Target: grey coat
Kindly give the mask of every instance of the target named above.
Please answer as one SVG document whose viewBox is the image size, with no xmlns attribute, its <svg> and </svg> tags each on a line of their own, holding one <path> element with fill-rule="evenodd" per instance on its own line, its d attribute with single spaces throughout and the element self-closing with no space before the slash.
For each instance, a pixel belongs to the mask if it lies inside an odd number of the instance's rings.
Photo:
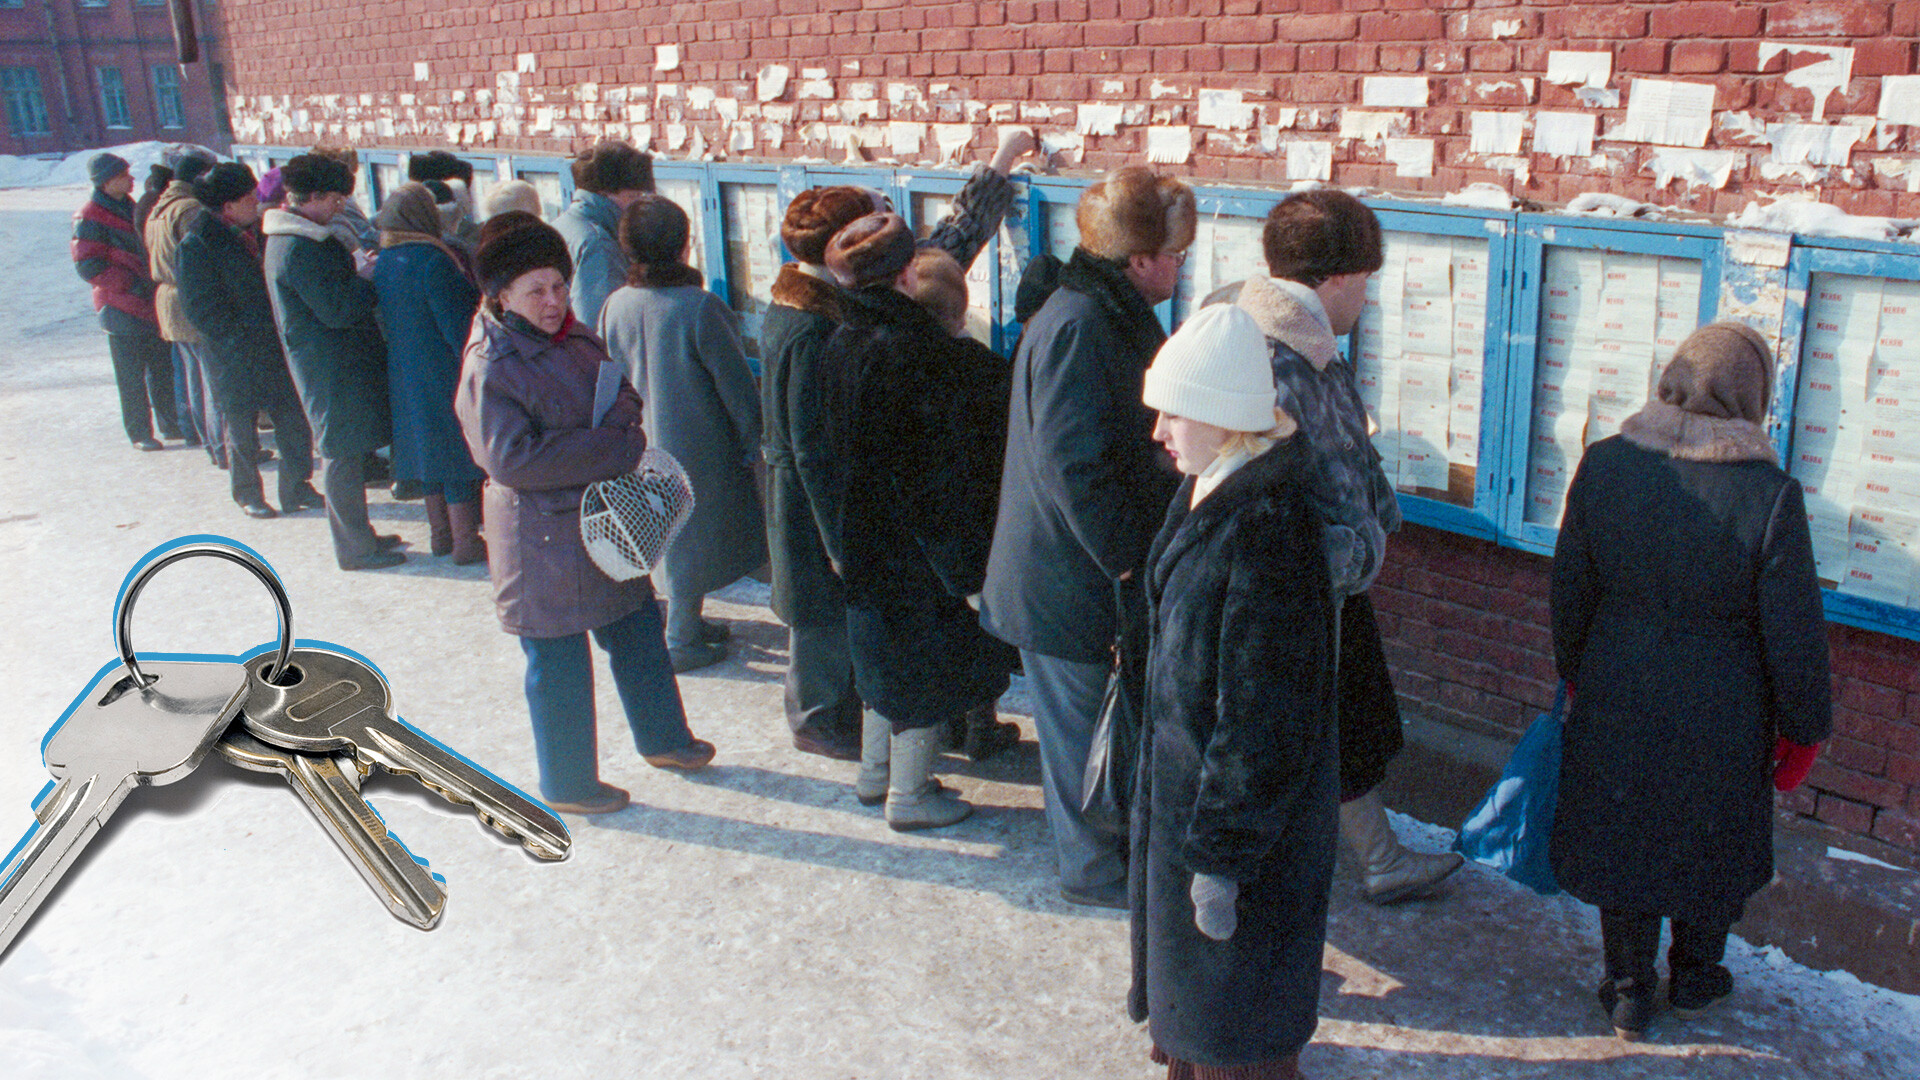
<svg viewBox="0 0 1920 1080">
<path fill-rule="evenodd" d="M 392 438 L 385 341 L 375 315 L 378 299 L 372 283 L 356 275 L 351 255 L 321 226 L 288 210 L 270 210 L 262 221 L 266 238 L 264 263 L 275 320 L 320 456 L 329 459 L 351 458 L 388 444 Z"/>
<path fill-rule="evenodd" d="M 489 564 L 500 621 L 509 634 L 542 638 L 573 635 L 612 623 L 651 601 L 653 592 L 645 576 L 616 583 L 596 567 L 585 550 L 579 531 L 579 506 L 585 485 L 634 470 L 647 443 L 643 432 L 628 424 L 639 415 L 640 401 L 627 385 L 599 428 L 591 425 L 599 365 L 609 360 L 597 337 L 575 322 L 557 342 L 523 324 L 510 326 L 482 308 L 467 342 L 455 406 L 472 457 L 488 474 L 483 507 Z"/>
<path fill-rule="evenodd" d="M 698 596 L 730 584 L 767 560 L 763 513 L 751 465 L 761 437 L 761 405 L 734 314 L 716 295 L 691 284 L 664 288 L 627 286 L 613 293 L 602 309 L 599 329 L 611 356 L 625 367 L 644 404 L 645 427 L 652 444 L 673 455 L 687 472 L 695 493 L 695 510 L 654 573 L 656 585 L 669 596 Z"/>
<path fill-rule="evenodd" d="M 598 326 L 602 307 L 613 293 L 625 285 L 630 263 L 617 238 L 621 210 L 607 196 L 577 189 L 570 205 L 553 219 L 552 225 L 566 241 L 575 268 L 570 283 L 570 302 L 576 318 L 589 327 Z"/>
</svg>

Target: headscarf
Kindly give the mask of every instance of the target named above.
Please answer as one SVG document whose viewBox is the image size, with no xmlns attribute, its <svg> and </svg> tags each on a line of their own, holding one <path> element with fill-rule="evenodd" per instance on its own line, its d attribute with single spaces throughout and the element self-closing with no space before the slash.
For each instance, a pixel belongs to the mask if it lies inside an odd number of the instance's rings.
<svg viewBox="0 0 1920 1080">
<path fill-rule="evenodd" d="M 374 221 L 380 231 L 379 244 L 382 249 L 417 243 L 428 244 L 442 251 L 463 273 L 471 277 L 466 263 L 441 237 L 441 216 L 432 193 L 421 182 L 408 182 L 393 191 L 383 203 Z"/>
</svg>

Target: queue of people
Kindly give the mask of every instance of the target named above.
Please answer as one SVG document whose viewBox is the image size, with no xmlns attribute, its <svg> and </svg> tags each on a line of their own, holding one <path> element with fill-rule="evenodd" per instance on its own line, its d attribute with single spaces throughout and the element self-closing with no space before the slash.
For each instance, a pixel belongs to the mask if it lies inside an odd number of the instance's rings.
<svg viewBox="0 0 1920 1080">
<path fill-rule="evenodd" d="M 817 187 L 789 201 L 757 388 L 736 317 L 688 263 L 688 214 L 652 190 L 651 159 L 631 147 L 602 143 L 575 160 L 576 200 L 551 226 L 526 185 L 489 190 L 485 225 L 469 233 L 471 176 L 424 154 L 425 175 L 390 193 L 369 229 L 334 230 L 354 184 L 340 153 L 301 155 L 280 168 L 287 206 L 268 211 L 246 166 L 182 158 L 153 201 L 146 243 L 135 233 L 126 163 L 100 160 L 73 247 L 114 345 L 129 438 L 174 421 L 149 336 L 199 377 L 197 431 L 221 431 L 236 503 L 264 517 L 255 416 L 272 417 L 283 513 L 323 505 L 343 569 L 396 565 L 405 557 L 367 523 L 363 471 L 370 452 L 391 442 L 394 475 L 421 486 L 436 554 L 489 565 L 501 627 L 521 639 L 542 796 L 565 813 L 613 813 L 631 796 L 599 779 L 589 635 L 606 651 L 637 750 L 655 768 L 702 769 L 716 749 L 691 733 L 674 676 L 725 657 L 728 628 L 702 616 L 703 597 L 766 562 L 790 647 L 784 703 L 795 749 L 853 763 L 852 792 L 901 832 L 955 825 L 973 808 L 934 774 L 944 749 L 984 760 L 1020 739 L 994 706 L 1020 669 L 1033 697 L 1045 809 L 1064 900 L 1130 910 L 1134 965 L 1128 1004 L 1172 1078 L 1291 1078 L 1314 1030 L 1335 852 L 1345 838 L 1368 901 L 1385 905 L 1434 893 L 1463 859 L 1409 851 L 1394 833 L 1378 791 L 1401 744 L 1400 713 L 1368 592 L 1402 519 L 1339 338 L 1352 332 L 1384 255 L 1380 222 L 1359 199 L 1328 189 L 1291 194 L 1265 220 L 1264 271 L 1213 295 L 1170 337 L 1153 309 L 1173 296 L 1197 226 L 1194 192 L 1181 180 L 1126 166 L 1084 190 L 1073 256 L 1022 284 L 1023 334 L 1010 362 L 964 336 L 966 272 L 1011 205 L 1009 170 L 1033 137 L 1012 131 L 925 238 L 916 238 L 877 190 Z M 1661 919 L 1673 920 L 1669 1003 L 1690 1013 L 1732 992 L 1721 957 L 1728 928 L 1771 871 L 1769 779 L 1783 791 L 1800 782 L 1830 728 L 1823 623 L 1801 499 L 1762 431 L 1774 375 L 1766 342 L 1739 324 L 1714 324 L 1683 343 L 1646 408 L 1588 451 L 1573 482 L 1553 568 L 1553 640 L 1572 698 L 1552 862 L 1568 892 L 1601 908 L 1606 974 L 1598 998 L 1618 1033 L 1634 1039 L 1655 1015 Z M 650 443 L 675 455 L 691 478 L 697 509 L 653 575 L 617 583 L 592 565 L 578 530 L 583 487 L 632 471 Z M 1138 774 L 1126 829 L 1101 828 L 1084 808 L 1083 780 L 1120 640 L 1145 641 Z M 322 456 L 325 497 L 312 488 L 310 447 Z"/>
</svg>

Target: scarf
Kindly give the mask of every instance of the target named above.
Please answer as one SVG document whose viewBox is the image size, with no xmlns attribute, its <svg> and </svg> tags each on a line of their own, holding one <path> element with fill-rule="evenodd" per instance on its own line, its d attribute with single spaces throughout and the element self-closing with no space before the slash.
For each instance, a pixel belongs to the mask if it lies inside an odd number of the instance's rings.
<svg viewBox="0 0 1920 1080">
<path fill-rule="evenodd" d="M 1246 437 L 1234 451 L 1221 453 L 1205 470 L 1197 476 L 1191 493 L 1190 506 L 1196 506 L 1231 475 L 1243 466 L 1273 447 L 1279 440 L 1271 436 L 1257 435 Z"/>
<path fill-rule="evenodd" d="M 423 184 L 409 181 L 395 190 L 383 204 L 375 220 L 376 226 L 380 229 L 379 244 L 384 249 L 410 244 L 426 244 L 436 248 L 446 255 L 460 271 L 471 279 L 466 263 L 441 237 L 441 216 L 433 196 Z"/>
<path fill-rule="evenodd" d="M 1142 349 L 1149 358 L 1166 340 L 1166 333 L 1153 311 L 1153 307 L 1125 275 L 1119 264 L 1093 255 L 1077 247 L 1060 275 L 1060 286 L 1091 296 L 1120 326 L 1125 338 Z"/>
</svg>

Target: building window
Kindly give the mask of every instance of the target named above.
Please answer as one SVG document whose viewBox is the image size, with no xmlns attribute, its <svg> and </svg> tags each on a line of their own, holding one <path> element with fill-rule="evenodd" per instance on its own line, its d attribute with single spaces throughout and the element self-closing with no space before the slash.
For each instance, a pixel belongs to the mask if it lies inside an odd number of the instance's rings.
<svg viewBox="0 0 1920 1080">
<path fill-rule="evenodd" d="M 108 6 L 110 0 L 78 0 L 78 6 L 85 8 L 104 8 Z"/>
<path fill-rule="evenodd" d="M 152 70 L 155 95 L 155 109 L 161 128 L 183 128 L 183 105 L 178 67 L 171 65 L 155 65 Z"/>
<path fill-rule="evenodd" d="M 100 90 L 103 122 L 107 128 L 131 128 L 131 123 L 123 77 L 118 68 L 102 67 L 96 69 Z"/>
<path fill-rule="evenodd" d="M 9 128 L 14 135 L 45 134 L 49 132 L 48 122 L 39 69 L 27 67 L 0 67 L 0 95 L 4 96 L 6 114 Z"/>
</svg>

